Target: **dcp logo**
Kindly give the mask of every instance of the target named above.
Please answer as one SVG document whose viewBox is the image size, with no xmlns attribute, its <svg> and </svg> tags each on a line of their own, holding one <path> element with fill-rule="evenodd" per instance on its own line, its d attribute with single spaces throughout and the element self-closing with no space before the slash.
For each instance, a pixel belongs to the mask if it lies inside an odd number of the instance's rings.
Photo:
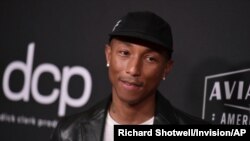
<svg viewBox="0 0 250 141">
<path fill-rule="evenodd" d="M 4 94 L 9 100 L 14 101 L 20 101 L 29 102 L 31 94 L 36 102 L 46 105 L 55 102 L 59 97 L 58 116 L 65 116 L 66 107 L 67 105 L 73 107 L 79 107 L 85 105 L 88 101 L 90 97 L 91 93 L 92 85 L 92 81 L 91 76 L 89 72 L 86 68 L 79 66 L 75 66 L 71 67 L 67 66 L 64 66 L 61 73 L 57 66 L 49 63 L 45 63 L 41 64 L 35 68 L 33 72 L 32 72 L 34 53 L 35 47 L 35 43 L 31 42 L 28 46 L 28 51 L 27 55 L 26 62 L 18 61 L 14 61 L 9 64 L 6 68 L 3 75 L 3 80 L 2 82 Z M 60 88 L 54 88 L 50 94 L 45 95 L 40 93 L 38 89 L 38 85 L 40 77 L 44 73 L 50 73 L 53 77 L 55 82 L 61 82 Z M 68 90 L 68 85 L 71 77 L 75 76 L 81 77 L 84 81 L 85 86 L 81 95 L 79 98 L 73 98 L 69 95 Z M 22 89 L 20 91 L 16 92 L 10 89 L 10 78 L 14 70 L 18 70 L 22 72 L 24 76 L 24 80 Z"/>
</svg>

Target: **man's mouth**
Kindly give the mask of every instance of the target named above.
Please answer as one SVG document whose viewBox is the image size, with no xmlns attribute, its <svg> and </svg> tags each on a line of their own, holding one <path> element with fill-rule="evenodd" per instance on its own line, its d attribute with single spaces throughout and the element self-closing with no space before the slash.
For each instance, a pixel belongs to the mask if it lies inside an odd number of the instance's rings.
<svg viewBox="0 0 250 141">
<path fill-rule="evenodd" d="M 126 88 L 131 89 L 137 89 L 143 86 L 143 82 L 140 82 L 136 80 L 128 78 L 121 78 L 120 80 Z"/>
</svg>

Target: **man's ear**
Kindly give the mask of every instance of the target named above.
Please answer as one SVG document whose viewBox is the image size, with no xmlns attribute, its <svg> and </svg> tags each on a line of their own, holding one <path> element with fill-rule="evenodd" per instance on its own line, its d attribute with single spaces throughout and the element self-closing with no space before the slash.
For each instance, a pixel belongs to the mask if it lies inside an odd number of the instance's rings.
<svg viewBox="0 0 250 141">
<path fill-rule="evenodd" d="M 107 65 L 110 63 L 111 57 L 111 48 L 109 44 L 106 44 L 105 47 L 105 53 Z"/>
<path fill-rule="evenodd" d="M 163 75 L 164 78 L 169 74 L 172 69 L 174 62 L 174 61 L 170 59 L 171 60 L 168 60 L 165 66 L 164 71 L 164 77 Z"/>
</svg>

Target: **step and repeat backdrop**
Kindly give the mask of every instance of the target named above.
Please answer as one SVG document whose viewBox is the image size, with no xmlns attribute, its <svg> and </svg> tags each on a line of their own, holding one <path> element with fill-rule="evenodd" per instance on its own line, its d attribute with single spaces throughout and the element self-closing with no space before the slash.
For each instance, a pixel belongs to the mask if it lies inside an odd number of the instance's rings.
<svg viewBox="0 0 250 141">
<path fill-rule="evenodd" d="M 200 117 L 214 124 L 237 125 L 250 125 L 250 17 L 250 2 L 246 0 L 237 1 L 233 0 L 209 0 L 205 1 L 193 0 L 186 1 L 182 0 L 151 0 L 147 1 L 141 0 L 136 1 L 132 0 L 123 1 L 111 0 L 104 1 L 92 0 L 78 0 L 74 1 L 64 0 L 53 0 L 49 1 L 39 0 L 26 0 L 22 1 L 16 0 L 1 0 L 0 5 L 0 124 L 0 140 L 5 141 L 23 140 L 28 141 L 41 141 L 48 140 L 51 133 L 56 126 L 59 119 L 64 116 L 80 112 L 87 109 L 100 100 L 110 94 L 111 86 L 108 78 L 104 51 L 104 47 L 108 40 L 108 35 L 119 18 L 128 12 L 146 10 L 152 11 L 164 18 L 172 27 L 174 43 L 174 66 L 172 71 L 161 84 L 159 89 L 171 102 L 174 106 L 195 116 Z"/>
</svg>

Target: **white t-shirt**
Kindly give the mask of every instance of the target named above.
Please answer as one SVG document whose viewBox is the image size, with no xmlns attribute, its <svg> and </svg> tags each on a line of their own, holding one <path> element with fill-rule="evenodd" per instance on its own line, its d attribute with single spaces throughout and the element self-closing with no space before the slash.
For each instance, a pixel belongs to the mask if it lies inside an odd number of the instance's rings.
<svg viewBox="0 0 250 141">
<path fill-rule="evenodd" d="M 119 123 L 114 120 L 110 115 L 109 112 L 108 112 L 105 125 L 104 134 L 104 141 L 114 141 L 114 125 L 119 125 Z M 153 115 L 153 117 L 146 121 L 140 124 L 141 125 L 153 125 L 154 117 Z"/>
</svg>

